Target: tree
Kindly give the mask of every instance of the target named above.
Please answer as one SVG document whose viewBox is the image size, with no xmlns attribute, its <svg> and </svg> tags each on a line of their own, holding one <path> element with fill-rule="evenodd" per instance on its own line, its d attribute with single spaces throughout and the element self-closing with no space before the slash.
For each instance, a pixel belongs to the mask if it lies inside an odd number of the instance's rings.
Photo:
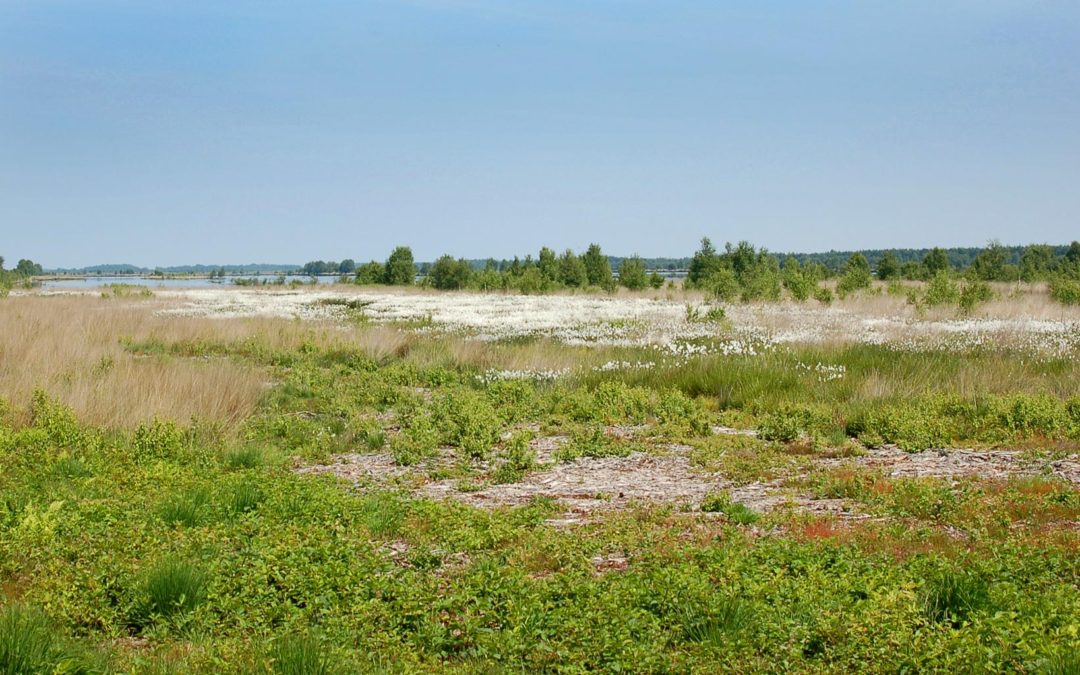
<svg viewBox="0 0 1080 675">
<path fill-rule="evenodd" d="M 356 271 L 356 265 L 354 260 L 348 258 L 343 260 L 338 264 L 337 271 L 342 274 L 350 274 Z"/>
<path fill-rule="evenodd" d="M 322 260 L 317 260 L 306 263 L 301 270 L 305 274 L 313 276 L 326 274 L 334 270 L 335 265 Z"/>
<path fill-rule="evenodd" d="M 14 272 L 21 276 L 29 277 L 43 274 L 42 266 L 28 259 L 21 259 L 18 262 Z"/>
<path fill-rule="evenodd" d="M 576 255 L 571 249 L 567 249 L 559 258 L 559 278 L 562 283 L 569 287 L 584 287 L 588 281 L 587 272 L 585 265 L 580 256 Z"/>
<path fill-rule="evenodd" d="M 791 294 L 795 300 L 802 302 L 808 299 L 816 283 L 812 276 L 805 271 L 794 256 L 787 256 L 782 267 L 782 279 L 783 285 Z"/>
<path fill-rule="evenodd" d="M 648 282 L 652 289 L 659 289 L 663 286 L 664 282 L 664 278 L 658 271 L 654 270 L 649 274 Z"/>
<path fill-rule="evenodd" d="M 4 260 L 3 256 L 0 256 L 0 271 L 3 271 Z"/>
<path fill-rule="evenodd" d="M 919 263 L 914 261 L 907 261 L 902 264 L 900 268 L 900 275 L 903 279 L 912 280 L 922 279 L 925 275 L 925 267 Z"/>
<path fill-rule="evenodd" d="M 737 246 L 725 245 L 725 252 L 721 261 L 728 264 L 734 273 L 740 287 L 740 297 L 745 302 L 756 300 L 779 300 L 781 286 L 779 262 L 763 248 L 758 251 L 750 242 L 742 241 Z"/>
<path fill-rule="evenodd" d="M 975 278 L 984 281 L 1009 280 L 1005 269 L 1007 260 L 1004 248 L 998 241 L 992 240 L 985 249 L 983 249 L 973 261 L 969 269 L 970 274 Z"/>
<path fill-rule="evenodd" d="M 1064 256 L 1064 261 L 1071 265 L 1080 265 L 1080 242 L 1073 240 Z M 2 268 L 2 258 L 0 258 L 0 268 Z"/>
<path fill-rule="evenodd" d="M 631 257 L 623 260 L 619 269 L 619 283 L 630 290 L 640 290 L 645 288 L 648 283 L 648 279 L 644 262 L 637 254 Z"/>
<path fill-rule="evenodd" d="M 1053 249 L 1048 245 L 1037 245 L 1033 244 L 1025 248 L 1021 255 L 1020 266 L 1020 276 L 1024 281 L 1029 282 L 1046 279 L 1054 267 L 1054 256 Z"/>
<path fill-rule="evenodd" d="M 701 287 L 706 288 L 719 300 L 724 301 L 731 301 L 738 297 L 740 285 L 734 272 L 731 268 L 724 266 L 719 266 L 714 270 L 710 276 L 704 279 L 701 283 Z"/>
<path fill-rule="evenodd" d="M 434 288 L 442 290 L 451 290 L 464 288 L 468 284 L 472 271 L 467 261 L 463 259 L 455 260 L 449 255 L 443 255 L 430 267 L 429 277 Z"/>
<path fill-rule="evenodd" d="M 601 248 L 598 244 L 592 243 L 582 257 L 585 267 L 587 280 L 589 285 L 600 286 L 608 289 L 612 284 L 612 274 L 609 260 L 602 252 Z"/>
<path fill-rule="evenodd" d="M 870 287 L 872 283 L 872 277 L 868 261 L 862 253 L 856 252 L 850 256 L 844 267 L 844 273 L 837 285 L 838 294 L 843 297 L 850 293 Z"/>
<path fill-rule="evenodd" d="M 541 277 L 547 282 L 553 284 L 558 282 L 559 278 L 559 265 L 554 250 L 544 247 L 540 249 L 537 265 Z"/>
<path fill-rule="evenodd" d="M 900 266 L 894 254 L 890 251 L 886 251 L 878 262 L 877 271 L 877 279 L 885 281 L 896 279 L 900 277 Z"/>
<path fill-rule="evenodd" d="M 363 285 L 371 285 L 381 283 L 385 280 L 385 274 L 383 264 L 376 261 L 371 261 L 358 268 L 356 272 L 355 283 Z"/>
<path fill-rule="evenodd" d="M 701 241 L 701 246 L 699 250 L 695 252 L 689 264 L 687 280 L 691 285 L 698 285 L 705 281 L 719 266 L 720 261 L 715 249 L 708 237 L 704 237 Z"/>
<path fill-rule="evenodd" d="M 390 285 L 411 285 L 415 282 L 416 268 L 411 248 L 404 246 L 399 246 L 393 250 L 385 264 L 383 283 Z"/>
<path fill-rule="evenodd" d="M 931 278 L 943 271 L 951 271 L 952 267 L 947 252 L 938 247 L 936 247 L 927 253 L 922 262 L 923 265 L 926 269 L 927 276 Z"/>
</svg>

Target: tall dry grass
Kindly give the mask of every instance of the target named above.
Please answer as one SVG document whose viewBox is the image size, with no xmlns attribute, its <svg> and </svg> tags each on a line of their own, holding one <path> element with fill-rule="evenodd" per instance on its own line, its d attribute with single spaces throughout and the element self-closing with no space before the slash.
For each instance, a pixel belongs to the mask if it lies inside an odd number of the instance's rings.
<svg viewBox="0 0 1080 675">
<path fill-rule="evenodd" d="M 265 388 L 267 375 L 256 368 L 222 359 L 204 360 L 136 357 L 122 349 L 122 338 L 146 339 L 153 336 L 188 337 L 227 332 L 238 338 L 254 329 L 248 325 L 154 316 L 154 302 L 134 302 L 85 296 L 43 296 L 31 295 L 0 300 L 0 397 L 8 400 L 16 411 L 26 411 L 33 389 L 40 388 L 74 409 L 79 418 L 87 423 L 116 428 L 129 427 L 155 417 L 185 421 L 193 417 L 233 424 L 251 412 Z"/>
</svg>

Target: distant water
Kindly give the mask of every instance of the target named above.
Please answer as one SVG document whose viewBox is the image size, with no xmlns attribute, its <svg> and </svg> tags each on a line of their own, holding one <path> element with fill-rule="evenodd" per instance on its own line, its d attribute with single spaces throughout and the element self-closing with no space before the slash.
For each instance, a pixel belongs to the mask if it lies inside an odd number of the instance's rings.
<svg viewBox="0 0 1080 675">
<path fill-rule="evenodd" d="M 105 287 L 114 284 L 163 288 L 183 288 L 204 287 L 243 288 L 233 283 L 234 279 L 250 279 L 260 284 L 265 280 L 269 286 L 278 277 L 271 275 L 263 275 L 256 277 L 247 276 L 229 277 L 222 279 L 193 278 L 175 279 L 140 276 L 91 276 L 82 278 L 50 280 L 41 282 L 44 289 L 81 289 Z M 310 283 L 312 277 L 304 275 L 291 275 L 286 277 L 286 285 L 294 280 L 305 284 Z M 340 275 L 317 276 L 318 284 L 331 284 L 339 281 Z"/>
</svg>

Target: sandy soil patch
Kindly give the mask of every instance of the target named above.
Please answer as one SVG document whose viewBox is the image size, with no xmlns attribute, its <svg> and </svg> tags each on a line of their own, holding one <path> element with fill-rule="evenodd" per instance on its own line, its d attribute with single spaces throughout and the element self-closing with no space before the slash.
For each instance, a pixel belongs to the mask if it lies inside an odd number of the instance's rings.
<svg viewBox="0 0 1080 675">
<path fill-rule="evenodd" d="M 848 459 L 824 459 L 817 462 L 819 466 L 827 467 L 850 464 L 881 472 L 889 477 L 902 478 L 922 477 L 951 478 L 969 477 L 1003 479 L 1016 476 L 1053 476 L 1080 486 L 1080 457 L 1073 455 L 1054 460 L 1034 458 L 1030 453 L 1005 450 L 937 449 L 914 453 L 891 447 L 869 449 L 865 455 Z"/>
<path fill-rule="evenodd" d="M 413 494 L 437 500 L 450 499 L 481 508 L 522 505 L 536 498 L 550 498 L 565 508 L 563 515 L 549 522 L 561 526 L 584 522 L 610 511 L 627 509 L 641 503 L 670 504 L 694 512 L 708 495 L 726 490 L 732 499 L 762 514 L 782 508 L 848 520 L 870 518 L 848 499 L 817 499 L 811 494 L 791 491 L 790 477 L 738 485 L 718 473 L 703 472 L 690 464 L 690 446 L 665 445 L 665 454 L 633 453 L 626 457 L 584 458 L 552 464 L 552 453 L 568 440 L 564 436 L 535 438 L 532 445 L 542 466 L 515 483 L 485 485 L 475 490 L 475 484 L 458 479 L 430 480 L 419 470 L 397 465 L 389 454 L 337 456 L 332 464 L 299 468 L 300 473 L 331 474 L 355 483 L 371 481 L 413 485 Z M 815 460 L 814 465 L 824 469 L 854 465 L 899 478 L 924 477 L 1002 479 L 1017 476 L 1054 476 L 1080 487 L 1080 459 L 1075 454 L 1059 459 L 1034 459 L 1030 454 L 1015 451 L 935 450 L 911 454 L 894 448 L 880 448 L 854 458 Z M 447 447 L 435 464 L 452 463 L 453 451 Z M 486 465 L 477 467 L 483 471 L 492 468 Z"/>
</svg>

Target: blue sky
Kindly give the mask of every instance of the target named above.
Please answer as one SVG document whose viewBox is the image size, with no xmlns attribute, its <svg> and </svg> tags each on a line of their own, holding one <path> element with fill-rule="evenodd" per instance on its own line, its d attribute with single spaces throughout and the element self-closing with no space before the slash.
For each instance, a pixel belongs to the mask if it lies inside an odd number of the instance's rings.
<svg viewBox="0 0 1080 675">
<path fill-rule="evenodd" d="M 581 248 L 596 240 L 611 254 L 689 255 L 704 234 L 718 242 L 746 239 L 778 251 L 1003 243 L 1063 242 L 1080 235 L 1080 3 L 1069 1 L 975 0 L 810 2 L 425 0 L 374 2 L 0 0 L 0 255 L 64 267 L 114 261 L 158 265 L 204 262 L 300 262 L 316 258 L 383 258 L 396 243 L 410 244 L 421 260 L 439 256 L 504 257 L 548 246 Z"/>
</svg>

